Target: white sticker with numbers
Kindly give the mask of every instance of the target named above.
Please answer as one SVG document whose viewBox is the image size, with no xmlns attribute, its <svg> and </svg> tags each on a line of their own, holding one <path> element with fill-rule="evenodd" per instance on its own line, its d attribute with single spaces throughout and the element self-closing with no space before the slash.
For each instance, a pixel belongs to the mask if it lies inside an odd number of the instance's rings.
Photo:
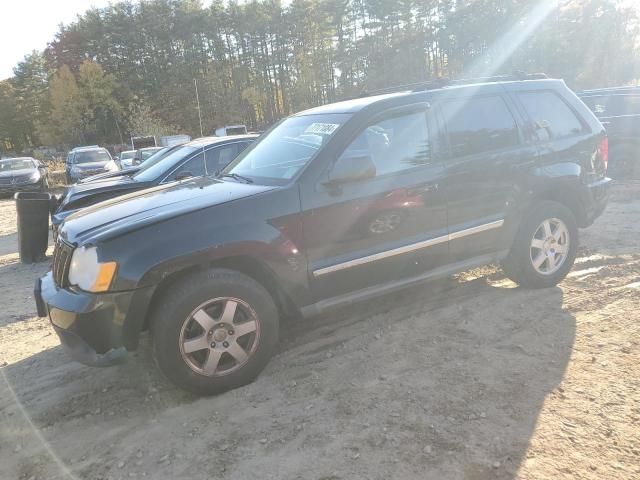
<svg viewBox="0 0 640 480">
<path fill-rule="evenodd" d="M 331 135 L 339 126 L 339 124 L 325 123 L 313 123 L 305 129 L 305 133 Z"/>
</svg>

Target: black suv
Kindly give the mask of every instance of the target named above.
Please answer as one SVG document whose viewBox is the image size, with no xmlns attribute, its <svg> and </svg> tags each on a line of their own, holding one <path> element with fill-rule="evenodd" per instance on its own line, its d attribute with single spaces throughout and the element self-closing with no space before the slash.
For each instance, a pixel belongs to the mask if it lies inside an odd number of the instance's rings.
<svg viewBox="0 0 640 480">
<path fill-rule="evenodd" d="M 583 101 L 595 114 L 605 127 L 610 143 L 610 165 L 609 172 L 612 177 L 618 179 L 625 179 L 640 178 L 640 87 L 618 87 L 583 91 L 578 94 Z"/>
<path fill-rule="evenodd" d="M 607 139 L 601 123 L 561 80 L 500 81 L 471 84 L 451 82 L 449 86 L 377 95 L 318 107 L 286 118 L 268 131 L 215 178 L 206 177 L 160 186 L 85 209 L 64 222 L 55 248 L 52 271 L 37 281 L 35 289 L 39 315 L 48 316 L 61 339 L 75 358 L 87 364 L 102 365 L 116 362 L 125 352 L 137 349 L 141 330 L 150 330 L 153 353 L 161 370 L 177 385 L 205 395 L 249 383 L 265 366 L 277 346 L 279 319 L 285 315 L 311 316 L 328 309 L 485 264 L 500 261 L 508 277 L 525 287 L 550 287 L 562 280 L 573 265 L 578 243 L 578 227 L 589 227 L 607 203 Z"/>
</svg>

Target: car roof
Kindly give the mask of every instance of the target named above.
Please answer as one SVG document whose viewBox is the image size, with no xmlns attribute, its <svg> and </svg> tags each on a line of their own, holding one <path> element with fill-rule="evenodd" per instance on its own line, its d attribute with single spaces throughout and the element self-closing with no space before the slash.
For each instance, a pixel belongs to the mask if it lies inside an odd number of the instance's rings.
<svg viewBox="0 0 640 480">
<path fill-rule="evenodd" d="M 89 151 L 96 150 L 106 150 L 106 148 L 97 146 L 81 146 L 83 147 L 78 147 L 74 148 L 71 152 Z"/>
<path fill-rule="evenodd" d="M 245 139 L 254 139 L 259 136 L 256 134 L 246 134 L 242 135 L 236 135 L 220 137 L 216 136 L 211 136 L 198 138 L 186 143 L 182 144 L 182 145 L 199 147 L 197 146 L 206 146 L 218 143 L 225 143 L 231 141 L 235 141 Z"/>
<path fill-rule="evenodd" d="M 19 160 L 36 160 L 32 157 L 12 157 L 10 158 L 6 158 L 0 159 L 0 161 Z"/>
<path fill-rule="evenodd" d="M 449 92 L 469 90 L 475 92 L 486 89 L 492 90 L 501 89 L 509 89 L 510 87 L 526 85 L 530 89 L 543 88 L 564 83 L 563 80 L 543 78 L 530 79 L 484 82 L 481 81 L 458 84 L 443 85 L 431 88 L 427 87 L 421 87 L 414 89 L 408 88 L 403 91 L 366 96 L 354 99 L 324 105 L 299 112 L 295 116 L 322 114 L 355 113 L 375 104 L 396 99 L 409 99 L 413 97 L 418 101 L 427 94 L 431 95 Z"/>
<path fill-rule="evenodd" d="M 168 147 L 156 146 L 154 147 L 148 147 L 140 148 L 139 150 L 143 151 L 144 150 L 159 150 L 163 148 L 167 148 Z"/>
</svg>

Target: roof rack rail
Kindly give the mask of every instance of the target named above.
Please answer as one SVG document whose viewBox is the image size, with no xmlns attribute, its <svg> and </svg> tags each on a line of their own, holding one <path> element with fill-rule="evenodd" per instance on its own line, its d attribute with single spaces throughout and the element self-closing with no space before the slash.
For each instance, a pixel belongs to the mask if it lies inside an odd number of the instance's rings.
<svg viewBox="0 0 640 480">
<path fill-rule="evenodd" d="M 403 92 L 417 92 L 437 89 L 449 86 L 455 86 L 479 83 L 493 83 L 511 81 L 536 80 L 546 79 L 550 78 L 546 74 L 542 73 L 536 73 L 528 74 L 524 72 L 514 72 L 513 74 L 505 75 L 483 77 L 460 79 L 439 78 L 426 82 L 421 82 L 394 86 L 363 92 L 359 98 L 390 93 Z"/>
</svg>

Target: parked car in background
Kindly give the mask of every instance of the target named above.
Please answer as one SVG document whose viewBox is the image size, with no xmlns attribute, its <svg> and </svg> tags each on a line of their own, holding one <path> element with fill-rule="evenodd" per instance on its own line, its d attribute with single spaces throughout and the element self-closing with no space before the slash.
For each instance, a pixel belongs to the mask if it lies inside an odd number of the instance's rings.
<svg viewBox="0 0 640 480">
<path fill-rule="evenodd" d="M 572 268 L 578 246 L 578 228 L 588 227 L 602 212 L 607 202 L 607 136 L 600 122 L 563 82 L 530 75 L 477 81 L 451 82 L 445 87 L 429 86 L 322 106 L 292 116 L 278 123 L 216 176 L 169 183 L 86 208 L 63 223 L 54 252 L 53 269 L 36 283 L 35 296 L 39 315 L 47 317 L 73 357 L 88 364 L 109 365 L 137 347 L 141 331 L 149 328 L 154 360 L 167 377 L 181 387 L 202 394 L 212 394 L 251 382 L 265 366 L 277 347 L 279 318 L 290 313 L 308 317 L 335 307 L 367 299 L 414 284 L 499 261 L 507 275 L 521 286 L 535 288 L 556 286 Z M 168 172 L 173 180 L 195 167 L 183 164 Z"/>
<path fill-rule="evenodd" d="M 116 176 L 98 178 L 86 183 L 79 183 L 68 188 L 64 194 L 58 201 L 58 206 L 52 216 L 54 230 L 70 215 L 78 210 L 105 200 L 136 191 L 192 177 L 214 174 L 222 169 L 252 142 L 257 137 L 254 135 L 218 138 L 214 137 L 204 137 L 180 146 L 169 147 L 157 156 L 152 156 L 136 170 L 124 170 Z"/>
<path fill-rule="evenodd" d="M 136 151 L 134 156 L 132 159 L 131 164 L 127 168 L 134 166 L 138 166 L 144 163 L 148 159 L 156 153 L 164 150 L 169 147 L 146 147 Z"/>
<path fill-rule="evenodd" d="M 181 144 L 186 143 L 192 140 L 191 136 L 183 134 L 179 134 L 175 135 L 162 136 L 160 137 L 158 143 L 161 146 L 166 147 L 173 146 Z"/>
<path fill-rule="evenodd" d="M 0 195 L 9 194 L 22 191 L 34 191 L 43 192 L 47 190 L 49 186 L 48 177 L 48 170 L 46 166 L 35 159 L 31 157 L 19 157 L 0 160 Z"/>
<path fill-rule="evenodd" d="M 157 144 L 155 136 L 141 136 L 137 137 L 131 137 L 131 145 L 134 150 L 137 150 L 142 148 L 153 147 L 157 146 Z"/>
<path fill-rule="evenodd" d="M 246 125 L 229 125 L 223 127 L 217 128 L 214 132 L 216 136 L 222 136 L 237 135 L 248 134 Z"/>
<path fill-rule="evenodd" d="M 112 179 L 124 176 L 131 176 L 141 168 L 140 164 L 125 169 L 114 171 L 110 171 L 84 178 L 77 183 L 81 184 L 88 183 L 99 180 Z M 146 159 L 145 162 L 148 161 L 154 163 L 162 159 L 171 149 L 170 147 L 161 148 Z"/>
<path fill-rule="evenodd" d="M 121 152 L 117 159 L 119 163 L 121 168 L 123 169 L 131 167 L 133 163 L 133 160 L 136 154 L 136 150 L 129 150 Z"/>
<path fill-rule="evenodd" d="M 603 124 L 608 134 L 610 145 L 609 155 L 610 159 L 609 171 L 612 178 L 621 179 L 640 178 L 640 87 L 621 87 L 617 88 L 596 89 L 579 92 L 580 99 L 590 108 Z"/>
<path fill-rule="evenodd" d="M 68 184 L 72 184 L 84 178 L 101 173 L 108 172 L 113 172 L 120 169 L 109 153 L 107 149 L 97 146 L 76 147 L 67 155 L 66 162 L 66 178 Z"/>
</svg>

